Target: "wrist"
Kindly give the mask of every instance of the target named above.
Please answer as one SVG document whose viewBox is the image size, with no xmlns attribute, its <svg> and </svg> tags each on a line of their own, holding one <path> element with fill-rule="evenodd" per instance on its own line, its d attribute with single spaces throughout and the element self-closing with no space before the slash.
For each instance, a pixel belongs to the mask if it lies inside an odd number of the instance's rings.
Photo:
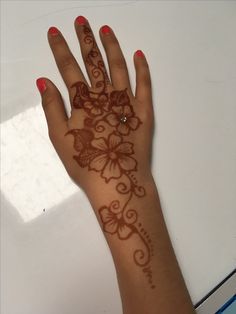
<svg viewBox="0 0 236 314">
<path fill-rule="evenodd" d="M 146 171 L 140 172 L 134 174 L 130 173 L 127 175 L 123 176 L 117 180 L 112 179 L 107 182 L 95 174 L 93 172 L 83 185 L 83 188 L 92 206 L 95 211 L 101 206 L 114 200 L 117 199 L 121 201 L 127 198 L 127 195 L 130 188 L 133 188 L 138 195 L 137 198 L 139 201 L 148 193 L 149 195 L 157 193 L 156 185 L 150 169 Z M 134 197 L 132 201 L 135 201 Z"/>
</svg>

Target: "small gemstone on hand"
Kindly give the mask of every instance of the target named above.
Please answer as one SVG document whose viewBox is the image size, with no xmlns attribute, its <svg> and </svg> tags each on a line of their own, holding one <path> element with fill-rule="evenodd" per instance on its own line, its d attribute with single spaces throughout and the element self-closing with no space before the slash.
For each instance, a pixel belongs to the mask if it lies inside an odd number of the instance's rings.
<svg viewBox="0 0 236 314">
<path fill-rule="evenodd" d="M 127 117 L 125 116 L 121 116 L 120 121 L 122 123 L 126 123 L 127 121 Z"/>
</svg>

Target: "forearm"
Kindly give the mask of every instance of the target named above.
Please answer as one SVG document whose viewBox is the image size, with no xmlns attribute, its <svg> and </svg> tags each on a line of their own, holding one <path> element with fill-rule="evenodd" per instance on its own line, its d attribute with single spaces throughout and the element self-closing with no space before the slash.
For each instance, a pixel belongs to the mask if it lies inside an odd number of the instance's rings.
<svg viewBox="0 0 236 314">
<path fill-rule="evenodd" d="M 129 201 L 130 193 L 124 194 L 117 192 L 117 185 L 107 188 L 101 185 L 98 194 L 94 191 L 89 191 L 88 196 L 94 209 L 105 235 L 113 257 L 117 273 L 118 282 L 122 301 L 124 314 L 146 314 L 157 313 L 171 314 L 176 313 L 187 314 L 194 313 L 193 307 L 174 253 L 166 227 L 163 216 L 157 191 L 155 184 L 151 176 L 142 181 L 142 185 L 145 190 L 145 195 L 140 197 L 135 197 L 135 194 Z M 113 216 L 114 220 L 106 218 L 105 214 L 110 213 L 107 209 L 111 203 L 118 214 Z M 120 224 L 120 230 L 116 227 Z M 127 206 L 123 209 L 127 202 Z"/>
</svg>

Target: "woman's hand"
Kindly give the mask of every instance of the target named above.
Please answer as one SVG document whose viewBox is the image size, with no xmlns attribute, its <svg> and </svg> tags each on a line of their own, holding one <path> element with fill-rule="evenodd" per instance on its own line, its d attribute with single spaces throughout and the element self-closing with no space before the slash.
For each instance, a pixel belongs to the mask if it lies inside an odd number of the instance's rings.
<svg viewBox="0 0 236 314">
<path fill-rule="evenodd" d="M 136 90 L 134 95 L 131 88 L 125 60 L 118 42 L 113 31 L 107 26 L 103 26 L 100 30 L 100 37 L 105 50 L 109 67 L 109 74 L 105 67 L 102 57 L 89 24 L 85 17 L 79 16 L 75 22 L 75 27 L 78 38 L 85 67 L 89 78 L 88 83 L 75 58 L 72 54 L 61 32 L 55 27 L 50 28 L 48 34 L 49 43 L 59 70 L 68 89 L 71 106 L 71 117 L 67 116 L 62 98 L 59 91 L 52 82 L 44 78 L 40 78 L 37 83 L 42 95 L 42 101 L 48 125 L 49 136 L 70 177 L 86 191 L 89 186 L 98 185 L 120 179 L 125 174 L 138 171 L 138 176 L 143 179 L 150 174 L 150 153 L 153 123 L 153 117 L 150 76 L 147 62 L 143 53 L 139 50 L 134 55 L 134 61 L 136 72 Z"/>
<path fill-rule="evenodd" d="M 48 39 L 59 70 L 68 89 L 71 106 L 71 117 L 67 116 L 61 95 L 53 83 L 45 78 L 38 79 L 37 84 L 42 95 L 42 101 L 48 125 L 50 139 L 70 175 L 86 192 L 98 218 L 107 240 L 115 263 L 122 301 L 124 314 L 163 313 L 179 313 L 184 314 L 195 313 L 173 251 L 164 221 L 155 184 L 152 178 L 150 168 L 150 160 L 153 123 L 153 115 L 150 76 L 146 59 L 140 50 L 133 55 L 136 72 L 136 89 L 134 95 L 131 89 L 126 64 L 118 42 L 112 30 L 107 26 L 103 26 L 100 31 L 100 37 L 106 53 L 109 69 L 108 74 L 90 27 L 86 19 L 80 16 L 75 20 L 75 28 L 78 37 L 85 66 L 90 82 L 87 82 L 77 62 L 71 53 L 63 36 L 56 28 L 49 28 Z"/>
</svg>

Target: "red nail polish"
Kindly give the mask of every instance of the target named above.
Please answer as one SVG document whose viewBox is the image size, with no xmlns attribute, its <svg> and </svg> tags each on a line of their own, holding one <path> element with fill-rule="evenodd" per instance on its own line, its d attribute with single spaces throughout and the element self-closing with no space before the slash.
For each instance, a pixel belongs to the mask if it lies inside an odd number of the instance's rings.
<svg viewBox="0 0 236 314">
<path fill-rule="evenodd" d="M 53 35 L 54 36 L 59 34 L 59 30 L 55 27 L 50 27 L 48 31 L 50 35 Z"/>
<path fill-rule="evenodd" d="M 111 31 L 110 27 L 108 25 L 104 25 L 103 27 L 102 25 L 101 31 L 104 35 L 109 34 Z"/>
<path fill-rule="evenodd" d="M 140 57 L 144 57 L 144 53 L 140 50 L 138 50 L 135 52 L 136 56 Z"/>
<path fill-rule="evenodd" d="M 76 21 L 77 24 L 81 25 L 85 25 L 87 21 L 87 19 L 86 18 L 82 16 L 78 16 L 75 21 Z"/>
<path fill-rule="evenodd" d="M 46 82 L 44 78 L 39 78 L 36 80 L 36 84 L 38 89 L 41 94 L 46 90 Z"/>
</svg>

